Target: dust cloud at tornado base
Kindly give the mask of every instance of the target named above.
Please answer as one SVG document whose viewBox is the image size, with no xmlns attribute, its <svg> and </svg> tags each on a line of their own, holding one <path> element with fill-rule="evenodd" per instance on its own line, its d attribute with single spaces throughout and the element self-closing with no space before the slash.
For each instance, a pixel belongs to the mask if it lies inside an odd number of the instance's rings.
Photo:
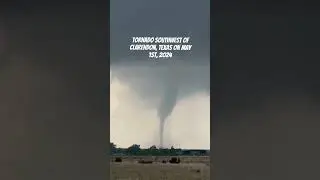
<svg viewBox="0 0 320 180">
<path fill-rule="evenodd" d="M 159 146 L 160 142 L 160 118 L 164 119 L 163 138 L 163 146 L 167 148 L 171 146 L 185 148 L 201 148 L 210 149 L 210 97 L 208 89 L 209 87 L 209 67 L 201 65 L 177 65 L 173 66 L 159 65 L 149 65 L 134 65 L 111 66 L 110 100 L 111 112 L 110 127 L 110 134 L 111 142 L 115 142 L 120 147 L 127 147 L 133 144 L 139 144 L 143 147 L 149 147 L 153 145 Z"/>
</svg>

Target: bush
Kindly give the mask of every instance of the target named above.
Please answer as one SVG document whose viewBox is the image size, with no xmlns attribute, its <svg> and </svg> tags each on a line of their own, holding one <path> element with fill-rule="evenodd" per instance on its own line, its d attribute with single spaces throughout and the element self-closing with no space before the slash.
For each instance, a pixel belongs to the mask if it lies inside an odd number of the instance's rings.
<svg viewBox="0 0 320 180">
<path fill-rule="evenodd" d="M 122 158 L 120 157 L 116 157 L 115 160 L 115 162 L 122 162 Z"/>
<path fill-rule="evenodd" d="M 139 160 L 138 163 L 145 164 L 152 164 L 153 162 L 153 161 Z"/>
<path fill-rule="evenodd" d="M 168 161 L 171 163 L 175 164 L 179 164 L 180 163 L 180 159 L 181 158 L 173 157 Z"/>
</svg>

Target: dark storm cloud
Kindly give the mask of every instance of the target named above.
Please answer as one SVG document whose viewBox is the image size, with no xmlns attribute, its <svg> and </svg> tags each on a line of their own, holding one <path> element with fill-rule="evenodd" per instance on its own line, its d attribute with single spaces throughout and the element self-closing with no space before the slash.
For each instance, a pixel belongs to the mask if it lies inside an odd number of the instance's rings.
<svg viewBox="0 0 320 180">
<path fill-rule="evenodd" d="M 135 57 L 129 52 L 128 47 L 131 42 L 131 37 L 136 36 L 190 36 L 192 44 L 193 44 L 192 53 L 183 53 L 187 54 L 182 58 L 194 61 L 193 58 L 207 58 L 209 55 L 209 40 L 210 26 L 209 22 L 210 18 L 210 0 L 204 0 L 197 1 L 189 0 L 165 0 L 161 1 L 151 0 L 140 0 L 136 1 L 124 0 L 112 0 L 111 3 L 111 45 L 112 43 L 111 51 L 112 63 L 124 60 L 128 61 L 127 57 L 131 56 L 130 61 L 142 59 L 138 57 Z"/>
<path fill-rule="evenodd" d="M 209 1 L 204 0 L 195 2 L 190 0 L 184 1 L 180 0 L 172 1 L 151 1 L 141 0 L 133 2 L 128 0 L 123 0 L 117 1 L 115 0 L 111 2 L 111 58 L 113 74 L 126 82 L 133 84 L 134 89 L 142 91 L 144 95 L 151 93 L 159 94 L 167 80 L 163 77 L 167 76 L 168 69 L 175 72 L 168 72 L 174 76 L 179 76 L 182 85 L 189 86 L 189 89 L 183 87 L 178 89 L 186 89 L 186 91 L 198 86 L 195 84 L 200 84 L 200 89 L 205 89 L 209 87 L 209 26 L 210 28 L 209 19 Z M 189 56 L 177 56 L 167 60 L 161 60 L 157 63 L 144 57 L 133 56 L 129 52 L 129 46 L 132 36 L 146 36 L 150 35 L 159 36 L 175 36 L 184 35 L 185 33 L 190 35 L 193 47 L 190 53 L 185 53 Z M 146 60 L 141 62 L 136 60 Z M 179 68 L 170 68 L 174 66 Z M 132 82 L 134 78 L 135 83 Z"/>
<path fill-rule="evenodd" d="M 107 84 L 108 80 L 107 41 L 107 16 L 101 16 L 101 10 L 96 8 L 90 9 L 89 5 L 84 8 L 79 8 L 75 6 L 62 8 L 56 8 L 41 6 L 23 11 L 11 9 L 2 19 L 1 26 L 5 30 L 6 36 L 5 50 L 0 57 L 0 129 L 1 145 L 0 156 L 1 162 L 0 179 L 62 179 L 106 179 L 108 160 L 104 157 L 108 141 L 107 136 L 107 120 L 108 97 Z"/>
</svg>

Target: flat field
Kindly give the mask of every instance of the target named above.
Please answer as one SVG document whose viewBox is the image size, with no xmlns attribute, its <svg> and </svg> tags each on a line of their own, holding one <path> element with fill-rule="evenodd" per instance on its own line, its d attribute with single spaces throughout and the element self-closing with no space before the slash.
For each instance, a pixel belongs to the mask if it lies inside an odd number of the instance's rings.
<svg viewBox="0 0 320 180">
<path fill-rule="evenodd" d="M 184 156 L 180 157 L 181 163 L 178 164 L 162 163 L 163 160 L 169 160 L 171 157 L 139 157 L 127 156 L 122 158 L 122 162 L 114 162 L 114 158 L 111 162 L 110 166 L 111 180 L 210 180 L 210 161 L 209 157 L 204 157 L 192 156 L 186 157 Z M 153 164 L 141 164 L 136 161 L 142 160 L 153 161 Z"/>
</svg>

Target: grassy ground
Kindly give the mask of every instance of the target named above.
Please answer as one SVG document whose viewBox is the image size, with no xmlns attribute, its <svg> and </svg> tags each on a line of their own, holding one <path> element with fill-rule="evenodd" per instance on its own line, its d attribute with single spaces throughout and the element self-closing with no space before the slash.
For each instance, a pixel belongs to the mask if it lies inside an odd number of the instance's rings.
<svg viewBox="0 0 320 180">
<path fill-rule="evenodd" d="M 209 157 L 181 157 L 181 164 L 175 164 L 165 163 L 167 164 L 160 163 L 164 160 L 171 159 L 168 157 L 141 157 L 123 157 L 123 162 L 119 163 L 111 162 L 111 170 L 110 168 L 111 176 L 111 180 L 210 180 L 210 174 Z M 149 160 L 155 161 L 151 164 L 140 164 L 135 161 L 140 160 L 140 159 Z"/>
</svg>

